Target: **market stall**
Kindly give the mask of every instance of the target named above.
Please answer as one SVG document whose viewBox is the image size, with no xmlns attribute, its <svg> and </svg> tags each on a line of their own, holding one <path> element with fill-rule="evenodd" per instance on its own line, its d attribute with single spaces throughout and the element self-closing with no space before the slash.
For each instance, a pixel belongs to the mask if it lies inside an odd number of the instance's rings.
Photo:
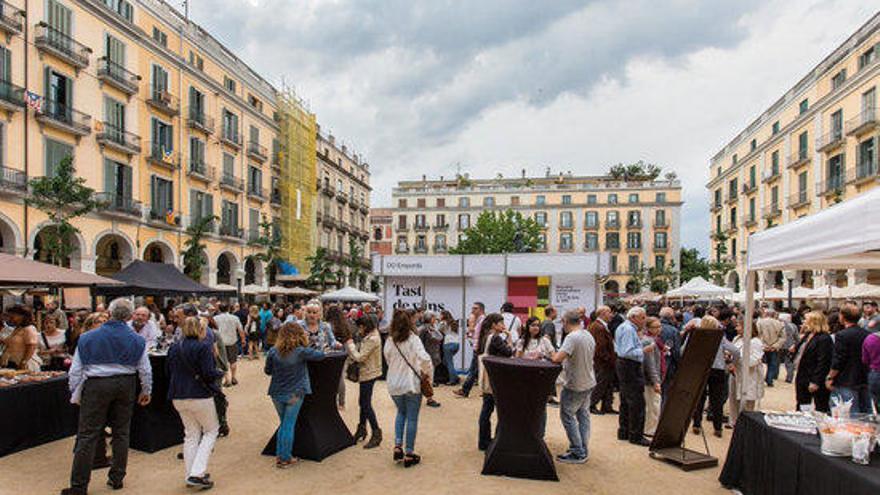
<svg viewBox="0 0 880 495">
<path fill-rule="evenodd" d="M 157 263 L 135 260 L 111 277 L 117 283 L 101 285 L 95 288 L 95 294 L 113 297 L 142 296 L 206 296 L 231 297 L 236 295 L 235 291 L 217 289 L 198 283 L 184 274 L 174 265 L 163 263 Z"/>
<path fill-rule="evenodd" d="M 818 213 L 775 228 L 756 233 L 750 238 L 746 261 L 746 310 L 743 354 L 748 355 L 753 332 L 754 282 L 757 272 L 764 270 L 805 270 L 862 269 L 880 268 L 880 223 L 871 221 L 865 222 L 864 218 L 876 218 L 880 211 L 880 189 L 874 189 L 845 202 L 830 207 Z M 854 477 L 866 477 L 876 480 L 880 471 L 876 471 L 877 458 L 872 459 L 871 466 L 853 466 L 832 457 L 808 452 L 803 446 L 819 441 L 816 434 L 797 433 L 791 444 L 800 446 L 799 455 L 792 457 L 789 450 L 783 454 L 781 449 L 766 450 L 753 444 L 746 444 L 744 456 L 766 456 L 768 461 L 749 468 L 760 470 L 751 474 L 767 480 L 780 476 L 773 466 L 786 462 L 796 476 L 790 477 L 788 487 L 784 492 L 774 491 L 768 492 L 735 476 L 721 476 L 722 483 L 739 489 L 746 495 L 761 493 L 853 493 L 861 488 L 851 481 Z M 725 466 L 725 472 L 732 470 L 741 459 L 732 447 Z M 734 437 L 749 435 L 738 431 L 749 428 L 750 421 L 738 421 Z M 748 388 L 749 374 L 743 376 L 743 387 Z M 840 473 L 843 469 L 857 473 Z"/>
<path fill-rule="evenodd" d="M 320 300 L 328 302 L 375 302 L 380 299 L 376 296 L 351 287 L 346 287 L 341 289 L 325 293 L 320 296 Z"/>
</svg>

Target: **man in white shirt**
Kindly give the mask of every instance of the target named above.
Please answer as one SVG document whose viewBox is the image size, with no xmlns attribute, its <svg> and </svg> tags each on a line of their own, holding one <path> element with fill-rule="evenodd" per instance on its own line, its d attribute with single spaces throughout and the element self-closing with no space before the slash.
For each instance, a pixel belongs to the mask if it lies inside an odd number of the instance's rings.
<svg viewBox="0 0 880 495">
<path fill-rule="evenodd" d="M 216 323 L 222 346 L 226 354 L 226 359 L 229 365 L 229 370 L 230 376 L 224 378 L 224 386 L 238 385 L 236 376 L 238 351 L 237 344 L 239 337 L 243 343 L 247 341 L 240 320 L 236 316 L 229 313 L 229 307 L 225 302 L 218 304 L 219 314 L 213 318 Z"/>
<path fill-rule="evenodd" d="M 147 348 L 152 349 L 156 347 L 160 332 L 156 324 L 151 318 L 151 313 L 148 308 L 144 306 L 140 306 L 133 312 L 131 320 L 129 324 L 133 331 L 145 339 Z"/>
<path fill-rule="evenodd" d="M 501 314 L 504 320 L 504 323 L 509 335 L 509 343 L 511 346 L 515 346 L 519 339 L 522 323 L 520 319 L 513 313 L 514 305 L 509 302 L 505 302 L 501 308 Z"/>
</svg>

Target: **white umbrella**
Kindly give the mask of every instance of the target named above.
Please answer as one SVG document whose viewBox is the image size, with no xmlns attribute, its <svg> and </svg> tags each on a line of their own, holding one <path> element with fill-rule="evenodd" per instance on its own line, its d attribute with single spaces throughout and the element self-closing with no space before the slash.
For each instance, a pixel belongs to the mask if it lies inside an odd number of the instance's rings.
<svg viewBox="0 0 880 495">
<path fill-rule="evenodd" d="M 339 290 L 329 292 L 320 296 L 321 301 L 332 301 L 355 302 L 373 302 L 378 301 L 378 297 L 372 294 L 367 293 L 351 287 L 347 287 Z"/>
<path fill-rule="evenodd" d="M 287 288 L 282 286 L 276 286 L 278 285 L 269 287 L 268 292 L 272 295 L 284 295 L 288 294 L 290 289 Z"/>
<path fill-rule="evenodd" d="M 842 297 L 857 299 L 874 298 L 880 298 L 880 286 L 867 283 L 861 283 L 841 289 L 839 293 Z"/>
<path fill-rule="evenodd" d="M 241 291 L 242 294 L 253 295 L 262 294 L 266 293 L 263 287 L 255 284 L 248 284 L 243 287 Z"/>
<path fill-rule="evenodd" d="M 219 291 L 235 291 L 238 290 L 234 287 L 230 285 L 226 284 L 217 284 L 213 286 L 213 288 Z"/>
<path fill-rule="evenodd" d="M 779 289 L 774 288 L 764 289 L 764 291 L 755 295 L 757 299 L 766 300 L 780 300 L 787 299 L 788 296 L 787 293 Z"/>
<path fill-rule="evenodd" d="M 733 294 L 733 290 L 729 288 L 716 285 L 711 283 L 700 277 L 695 277 L 676 289 L 669 290 L 666 294 L 667 297 L 686 297 L 709 298 L 715 298 L 728 297 Z"/>
</svg>

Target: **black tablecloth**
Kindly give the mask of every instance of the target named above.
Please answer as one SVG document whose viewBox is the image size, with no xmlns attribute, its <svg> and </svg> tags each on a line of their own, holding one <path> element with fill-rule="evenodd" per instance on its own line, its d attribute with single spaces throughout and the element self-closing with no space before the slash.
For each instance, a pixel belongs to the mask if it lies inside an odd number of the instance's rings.
<svg viewBox="0 0 880 495">
<path fill-rule="evenodd" d="M 553 458 L 540 434 L 548 397 L 553 394 L 555 381 L 561 369 L 559 365 L 544 361 L 489 357 L 483 359 L 495 398 L 498 420 L 496 436 L 486 451 L 482 475 L 500 475 L 533 479 L 558 481 Z"/>
<path fill-rule="evenodd" d="M 130 448 L 137 450 L 150 453 L 183 443 L 183 426 L 179 416 L 172 403 L 167 397 L 169 384 L 169 378 L 166 367 L 167 356 L 150 356 L 153 380 L 151 401 L 149 405 L 145 407 L 135 404 L 131 421 L 130 438 Z"/>
<path fill-rule="evenodd" d="M 67 377 L 63 376 L 35 383 L 17 385 L 0 389 L 0 457 L 76 434 L 78 422 L 78 408 L 71 404 Z"/>
<path fill-rule="evenodd" d="M 296 423 L 293 450 L 293 456 L 309 460 L 319 461 L 355 444 L 353 437 L 340 416 L 336 403 L 336 395 L 346 356 L 343 352 L 328 353 L 324 359 L 307 363 L 312 393 L 305 398 Z M 277 429 L 261 454 L 275 457 Z"/>
<path fill-rule="evenodd" d="M 850 459 L 826 456 L 820 453 L 820 440 L 818 436 L 780 430 L 768 426 L 760 413 L 749 412 L 741 415 L 737 421 L 725 464 L 719 479 L 723 486 L 739 489 L 744 495 L 831 495 L 835 494 L 856 495 L 877 495 L 880 491 L 880 456 L 873 454 L 870 465 L 864 466 L 853 463 Z"/>
</svg>

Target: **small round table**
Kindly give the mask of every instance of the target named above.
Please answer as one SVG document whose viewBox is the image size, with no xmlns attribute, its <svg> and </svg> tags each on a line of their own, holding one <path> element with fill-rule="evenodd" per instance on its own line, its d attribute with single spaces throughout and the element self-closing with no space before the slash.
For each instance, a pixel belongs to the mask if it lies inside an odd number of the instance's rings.
<svg viewBox="0 0 880 495">
<path fill-rule="evenodd" d="M 482 362 L 488 374 L 496 403 L 498 423 L 495 437 L 486 452 L 482 475 L 499 475 L 540 480 L 559 481 L 554 462 L 541 434 L 548 397 L 554 393 L 556 379 L 562 367 L 551 362 L 486 356 Z"/>
</svg>

